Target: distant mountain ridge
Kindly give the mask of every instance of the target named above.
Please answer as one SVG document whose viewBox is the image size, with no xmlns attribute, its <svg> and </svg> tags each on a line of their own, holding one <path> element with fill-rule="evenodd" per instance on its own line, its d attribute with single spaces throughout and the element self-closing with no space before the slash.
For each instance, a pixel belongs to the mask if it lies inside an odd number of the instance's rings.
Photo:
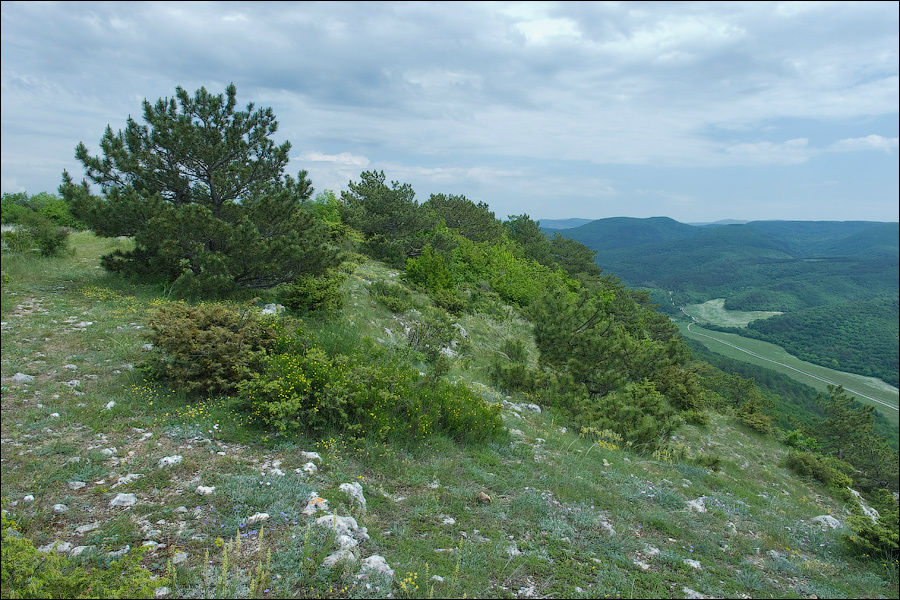
<svg viewBox="0 0 900 600">
<path fill-rule="evenodd" d="M 642 219 L 619 217 L 599 220 L 557 232 L 597 251 L 596 262 L 605 271 L 621 279 L 629 286 L 648 289 L 660 308 L 677 317 L 678 307 L 724 297 L 726 309 L 741 310 L 781 311 L 788 314 L 756 323 L 743 333 L 788 347 L 807 360 L 881 378 L 896 385 L 898 381 L 896 324 L 900 318 L 897 307 L 900 248 L 900 223 L 852 221 L 753 221 L 746 223 L 696 227 L 664 217 Z"/>
</svg>

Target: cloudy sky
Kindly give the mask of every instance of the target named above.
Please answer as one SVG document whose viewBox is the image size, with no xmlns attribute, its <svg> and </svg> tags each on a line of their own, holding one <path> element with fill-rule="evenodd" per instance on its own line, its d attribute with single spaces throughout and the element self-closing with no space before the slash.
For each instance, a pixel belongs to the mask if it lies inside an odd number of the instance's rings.
<svg viewBox="0 0 900 600">
<path fill-rule="evenodd" d="M 278 138 L 292 142 L 290 170 L 308 169 L 316 189 L 341 189 L 364 170 L 384 170 L 389 179 L 412 183 L 420 200 L 435 192 L 458 193 L 489 204 L 499 217 L 522 213 L 542 218 L 666 215 L 687 222 L 725 219 L 898 220 L 898 3 L 454 3 L 20 3 L 2 2 L 2 191 L 55 191 L 62 169 L 82 173 L 73 151 L 80 140 L 95 152 L 106 124 L 119 129 L 129 114 L 140 117 L 142 100 L 172 96 L 176 86 L 220 92 L 234 81 L 240 102 L 272 107 L 280 123 Z"/>
</svg>

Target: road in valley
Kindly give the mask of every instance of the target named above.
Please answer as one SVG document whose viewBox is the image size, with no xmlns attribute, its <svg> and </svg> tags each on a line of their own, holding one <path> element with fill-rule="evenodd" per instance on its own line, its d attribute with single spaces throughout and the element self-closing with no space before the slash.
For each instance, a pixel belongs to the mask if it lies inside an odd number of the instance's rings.
<svg viewBox="0 0 900 600">
<path fill-rule="evenodd" d="M 837 382 L 831 381 L 825 378 L 803 371 L 792 366 L 766 357 L 723 340 L 710 335 L 691 330 L 693 322 L 688 324 L 687 328 L 692 334 L 708 338 L 747 354 L 762 360 L 776 364 L 816 380 L 835 386 L 842 385 Z M 882 405 L 894 411 L 898 411 L 898 407 L 863 393 L 844 386 L 844 390 L 849 393 L 865 398 L 880 405 Z"/>
</svg>

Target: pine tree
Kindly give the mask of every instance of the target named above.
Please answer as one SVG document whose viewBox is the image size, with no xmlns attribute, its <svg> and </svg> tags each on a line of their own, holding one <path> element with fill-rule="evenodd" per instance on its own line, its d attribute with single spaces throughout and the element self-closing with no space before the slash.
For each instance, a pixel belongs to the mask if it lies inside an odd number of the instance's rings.
<svg viewBox="0 0 900 600">
<path fill-rule="evenodd" d="M 263 288 L 294 280 L 301 275 L 321 273 L 336 262 L 336 251 L 329 246 L 329 230 L 301 207 L 314 191 L 304 170 L 295 179 L 284 174 L 291 143 L 276 144 L 272 138 L 278 126 L 271 108 L 236 110 L 236 89 L 232 83 L 223 94 L 215 95 L 202 88 L 192 96 L 178 86 L 175 97 L 143 102 L 143 125 L 129 117 L 125 129 L 114 133 L 108 126 L 100 142 L 101 156 L 91 156 L 83 142 L 76 149 L 76 157 L 84 166 L 87 179 L 77 186 L 65 171 L 60 191 L 76 215 L 101 236 L 134 236 L 135 249 L 128 252 L 118 251 L 103 258 L 106 269 L 173 284 L 187 294 L 225 294 L 238 287 Z M 87 180 L 100 187 L 100 197 L 92 194 Z"/>
</svg>

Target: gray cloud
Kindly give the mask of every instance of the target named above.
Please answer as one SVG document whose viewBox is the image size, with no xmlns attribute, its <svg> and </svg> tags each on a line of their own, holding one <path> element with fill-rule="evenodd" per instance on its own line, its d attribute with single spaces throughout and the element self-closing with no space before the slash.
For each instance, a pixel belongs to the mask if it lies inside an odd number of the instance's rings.
<svg viewBox="0 0 900 600">
<path fill-rule="evenodd" d="M 547 214 L 547 188 L 572 199 L 571 216 L 616 196 L 643 197 L 631 168 L 640 168 L 652 179 L 656 169 L 733 168 L 759 169 L 818 164 L 833 177 L 841 177 L 839 157 L 849 149 L 881 151 L 889 172 L 883 197 L 897 191 L 896 145 L 846 141 L 897 138 L 898 70 L 897 9 L 891 3 L 697 3 L 358 4 L 354 3 L 2 3 L 2 187 L 52 190 L 62 167 L 79 172 L 71 153 L 79 140 L 94 148 L 106 124 L 121 128 L 127 115 L 139 115 L 141 99 L 172 95 L 175 87 L 220 89 L 234 81 L 241 101 L 273 106 L 281 124 L 279 137 L 293 142 L 292 169 L 309 168 L 317 188 L 336 187 L 359 174 L 360 166 L 321 157 L 364 157 L 371 168 L 393 169 L 390 178 L 408 177 L 429 191 L 465 189 L 505 211 Z M 672 188 L 669 197 L 694 198 L 696 210 L 718 209 L 713 197 Z M 884 219 L 896 214 L 896 203 L 884 204 Z M 525 173 L 532 185 L 516 184 Z"/>
</svg>

